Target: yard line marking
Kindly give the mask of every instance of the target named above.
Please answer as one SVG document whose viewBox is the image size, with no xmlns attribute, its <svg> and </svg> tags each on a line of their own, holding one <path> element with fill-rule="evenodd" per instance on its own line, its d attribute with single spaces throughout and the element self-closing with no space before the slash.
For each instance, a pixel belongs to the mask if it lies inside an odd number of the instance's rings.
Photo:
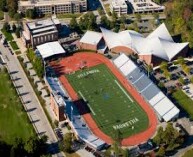
<svg viewBox="0 0 193 157">
<path fill-rule="evenodd" d="M 96 115 L 92 108 L 91 107 L 89 103 L 86 104 L 90 107 L 89 108 L 94 116 L 95 115 Z M 77 92 L 81 95 L 81 96 L 86 103 L 87 100 L 86 99 L 80 91 Z"/>
<path fill-rule="evenodd" d="M 117 81 L 118 80 L 114 80 L 115 82 L 123 92 L 130 100 L 133 104 L 134 101 L 132 99 L 127 93 L 121 86 L 118 81 L 117 83 Z"/>
</svg>

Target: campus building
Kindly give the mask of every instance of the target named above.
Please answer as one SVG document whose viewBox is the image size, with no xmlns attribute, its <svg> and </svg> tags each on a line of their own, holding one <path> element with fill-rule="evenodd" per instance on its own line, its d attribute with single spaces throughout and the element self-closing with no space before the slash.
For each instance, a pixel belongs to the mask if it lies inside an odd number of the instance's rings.
<svg viewBox="0 0 193 157">
<path fill-rule="evenodd" d="M 30 45 L 34 48 L 38 45 L 48 42 L 55 41 L 59 40 L 58 39 L 58 30 L 60 27 L 60 21 L 57 19 L 55 18 L 53 19 L 39 20 L 32 22 L 23 23 L 23 26 L 22 39 L 25 45 L 25 46 Z"/>
<path fill-rule="evenodd" d="M 127 14 L 128 7 L 125 1 L 126 0 L 113 0 L 110 5 L 110 11 L 112 12 L 116 12 L 119 16 L 122 15 Z"/>
<path fill-rule="evenodd" d="M 162 12 L 166 9 L 165 8 L 164 6 L 161 6 L 157 4 L 151 0 L 127 0 L 128 4 L 131 9 L 133 13 L 149 13 L 158 12 Z"/>
<path fill-rule="evenodd" d="M 101 28 L 101 34 L 109 51 L 113 52 L 114 53 L 118 53 L 122 52 L 129 55 L 134 54 L 138 55 L 139 59 L 144 61 L 149 65 L 155 66 L 160 64 L 163 61 L 167 61 L 169 62 L 176 59 L 180 56 L 186 56 L 189 47 L 188 46 L 188 42 L 182 43 L 176 43 L 172 38 L 164 23 L 163 23 L 155 30 L 146 37 L 145 37 L 141 34 L 132 30 L 127 30 L 116 33 L 110 30 L 104 29 L 106 28 Z M 86 48 L 90 48 L 90 43 L 85 41 L 84 45 L 84 49 Z M 82 38 L 84 39 L 87 34 L 87 32 Z M 94 40 L 94 36 L 92 36 L 92 40 Z M 97 46 L 96 42 L 95 44 L 94 42 L 95 46 Z"/>
<path fill-rule="evenodd" d="M 87 0 L 51 0 L 53 1 L 47 0 L 30 0 L 26 1 L 19 1 L 18 5 L 19 11 L 23 12 L 24 13 L 29 9 L 36 9 L 37 13 L 41 15 L 42 14 L 55 14 L 72 13 L 78 13 L 82 12 L 87 11 Z"/>
<path fill-rule="evenodd" d="M 106 47 L 105 42 L 101 33 L 96 32 L 92 31 L 87 31 L 77 44 L 77 46 L 78 48 L 83 50 L 84 49 L 90 50 L 93 51 L 100 53 L 105 53 L 107 49 L 107 45 Z"/>
</svg>

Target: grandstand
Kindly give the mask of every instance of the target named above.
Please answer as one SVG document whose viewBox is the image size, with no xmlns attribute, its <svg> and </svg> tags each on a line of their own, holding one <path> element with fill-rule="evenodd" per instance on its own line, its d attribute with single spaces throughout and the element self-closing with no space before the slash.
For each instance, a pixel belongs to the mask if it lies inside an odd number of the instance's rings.
<svg viewBox="0 0 193 157">
<path fill-rule="evenodd" d="M 149 104 L 155 110 L 157 114 L 159 119 L 162 120 L 162 119 L 167 122 L 178 117 L 179 113 L 179 110 L 160 90 L 146 75 L 142 70 L 133 63 L 125 54 L 122 54 L 113 61 L 115 65 L 122 73 L 127 79 L 137 90 L 141 95 Z"/>
</svg>

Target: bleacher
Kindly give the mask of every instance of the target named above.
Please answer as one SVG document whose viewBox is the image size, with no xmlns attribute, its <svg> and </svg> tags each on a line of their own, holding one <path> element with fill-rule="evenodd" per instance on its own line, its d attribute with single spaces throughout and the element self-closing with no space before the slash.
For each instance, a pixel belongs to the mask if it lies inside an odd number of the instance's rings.
<svg viewBox="0 0 193 157">
<path fill-rule="evenodd" d="M 162 120 L 166 121 L 166 122 L 178 117 L 179 113 L 179 110 L 161 91 L 146 75 L 139 67 L 124 54 L 121 54 L 120 56 L 116 58 L 113 62 L 115 65 L 120 71 L 127 79 L 129 83 L 133 85 L 133 86 L 149 104 L 155 110 L 157 114 L 159 119 Z"/>
</svg>

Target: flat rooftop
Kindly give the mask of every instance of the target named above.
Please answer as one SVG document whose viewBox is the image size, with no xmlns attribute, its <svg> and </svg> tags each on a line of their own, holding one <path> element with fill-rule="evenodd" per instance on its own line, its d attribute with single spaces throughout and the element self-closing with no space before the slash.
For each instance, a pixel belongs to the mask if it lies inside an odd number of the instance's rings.
<svg viewBox="0 0 193 157">
<path fill-rule="evenodd" d="M 134 10 L 137 11 L 153 10 L 162 10 L 166 8 L 163 6 L 161 6 L 157 4 L 151 0 L 129 0 L 129 1 L 132 5 Z"/>
<path fill-rule="evenodd" d="M 51 20 L 53 19 L 47 19 L 43 20 L 40 20 L 32 22 L 30 22 L 26 23 L 30 30 L 34 30 L 37 29 L 35 30 L 39 29 L 51 26 L 54 26 L 55 25 L 53 21 Z"/>
<path fill-rule="evenodd" d="M 37 0 L 31 1 L 27 0 L 29 1 L 19 1 L 19 6 L 27 6 L 25 7 L 30 6 L 40 6 L 44 5 L 42 6 L 54 5 L 67 4 L 71 4 L 73 2 L 80 2 L 78 1 L 83 2 L 87 0 Z"/>
<path fill-rule="evenodd" d="M 87 31 L 84 35 L 80 40 L 81 43 L 85 43 L 95 45 L 99 43 L 102 38 L 102 33 L 100 33 L 92 31 Z"/>
<path fill-rule="evenodd" d="M 114 8 L 118 7 L 122 7 L 123 9 L 123 7 L 127 8 L 127 4 L 126 4 L 125 0 L 113 0 L 111 4 Z"/>
</svg>

